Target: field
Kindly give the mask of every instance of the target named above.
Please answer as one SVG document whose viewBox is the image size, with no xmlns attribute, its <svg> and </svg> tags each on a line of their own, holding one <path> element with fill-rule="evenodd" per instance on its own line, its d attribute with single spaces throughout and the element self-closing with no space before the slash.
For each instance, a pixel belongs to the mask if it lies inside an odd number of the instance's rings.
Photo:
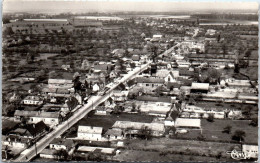
<svg viewBox="0 0 260 163">
<path fill-rule="evenodd" d="M 218 142 L 210 142 L 191 140 L 180 140 L 176 139 L 160 138 L 154 138 L 151 140 L 144 140 L 136 139 L 128 140 L 126 149 L 129 150 L 137 150 L 142 151 L 157 152 L 157 156 L 160 152 L 160 155 L 166 155 L 171 154 L 169 155 L 197 156 L 201 156 L 200 160 L 203 157 L 212 157 L 214 161 L 214 157 L 221 155 L 221 158 L 230 158 L 230 155 L 227 155 L 226 152 L 235 148 L 239 150 L 241 148 L 239 144 L 220 143 Z M 139 159 L 150 159 L 140 156 L 139 156 Z M 149 160 L 145 160 L 143 161 L 147 161 Z"/>
<path fill-rule="evenodd" d="M 211 141 L 229 142 L 233 139 L 230 139 L 236 130 L 240 130 L 245 131 L 246 135 L 245 138 L 245 142 L 248 143 L 257 144 L 258 142 L 258 138 L 257 140 L 258 134 L 257 127 L 250 126 L 249 124 L 250 122 L 246 120 L 214 120 L 214 122 L 208 122 L 205 118 L 201 120 L 202 129 L 202 133 L 206 140 Z M 197 139 L 201 132 L 200 130 L 194 130 L 190 131 L 186 134 L 181 135 L 177 135 L 177 138 L 192 139 Z M 222 133 L 224 127 L 226 127 L 228 125 L 232 126 L 231 132 L 230 134 L 224 133 Z"/>
<path fill-rule="evenodd" d="M 161 155 L 160 152 L 147 151 L 133 150 L 123 150 L 120 154 L 115 156 L 114 159 L 116 159 L 118 161 L 122 161 L 133 162 L 131 161 L 138 162 L 143 162 L 141 161 L 150 162 L 155 162 L 159 161 L 162 162 L 170 162 L 175 161 L 173 162 L 178 162 L 183 161 L 181 162 L 196 161 L 208 162 L 212 161 L 216 162 L 217 161 L 227 161 L 226 157 L 224 160 L 223 158 L 217 159 L 216 157 L 198 156 L 186 155 L 176 154 L 172 154 L 168 153 L 165 155 Z M 235 161 L 230 159 L 229 159 L 229 161 Z"/>
</svg>

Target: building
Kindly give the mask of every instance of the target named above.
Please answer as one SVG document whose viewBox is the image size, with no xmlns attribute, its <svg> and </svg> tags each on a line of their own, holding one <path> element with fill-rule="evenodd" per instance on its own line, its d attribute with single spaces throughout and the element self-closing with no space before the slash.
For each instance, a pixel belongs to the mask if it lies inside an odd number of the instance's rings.
<svg viewBox="0 0 260 163">
<path fill-rule="evenodd" d="M 122 121 L 116 121 L 112 127 L 113 128 L 122 129 L 125 133 L 125 135 L 138 135 L 140 131 L 146 128 L 151 131 L 151 135 L 156 136 L 161 136 L 163 135 L 165 131 L 164 124 L 160 123 L 144 123 L 140 122 Z"/>
<path fill-rule="evenodd" d="M 201 120 L 199 119 L 193 119 L 181 118 L 177 118 L 175 122 L 175 126 L 176 128 L 189 129 L 201 129 Z"/>
<path fill-rule="evenodd" d="M 13 135 L 20 136 L 26 138 L 30 138 L 32 139 L 40 136 L 44 134 L 48 129 L 48 128 L 42 121 L 40 122 L 39 122 L 35 124 L 29 124 L 23 128 L 18 128 L 10 132 L 9 131 L 9 135 Z"/>
<path fill-rule="evenodd" d="M 56 138 L 49 144 L 49 148 L 53 150 L 65 150 L 70 153 L 74 148 L 75 150 L 76 143 L 74 143 L 74 141 L 70 139 L 59 138 Z"/>
<path fill-rule="evenodd" d="M 25 138 L 18 136 L 14 135 L 10 135 L 6 136 L 2 135 L 2 145 L 4 145 L 19 149 L 23 148 L 24 149 L 25 149 L 30 146 L 31 143 L 31 139 L 29 138 Z"/>
<path fill-rule="evenodd" d="M 119 138 L 119 140 L 124 138 L 124 135 L 122 130 L 121 129 L 117 129 L 116 128 L 112 129 L 108 129 L 106 133 L 105 132 L 105 137 L 110 140 L 118 140 Z"/>
<path fill-rule="evenodd" d="M 209 89 L 209 83 L 192 83 L 191 88 L 191 93 L 208 93 Z"/>
<path fill-rule="evenodd" d="M 102 136 L 102 134 L 103 128 L 101 127 L 85 126 L 80 126 L 78 127 L 77 138 L 87 140 L 93 140 L 97 141 L 101 140 Z"/>
<path fill-rule="evenodd" d="M 152 78 L 141 77 L 137 77 L 136 80 L 137 86 L 144 88 L 144 91 L 150 91 L 157 88 L 159 86 L 165 85 L 164 84 L 164 79 L 154 78 L 150 77 Z"/>
<path fill-rule="evenodd" d="M 30 105 L 39 105 L 43 104 L 43 99 L 41 97 L 35 96 L 28 96 L 24 99 L 23 100 L 23 104 Z"/>
<path fill-rule="evenodd" d="M 48 87 L 52 89 L 55 88 L 68 88 L 68 89 L 73 87 L 73 82 L 72 80 L 62 79 L 49 79 L 48 82 Z"/>
<path fill-rule="evenodd" d="M 30 111 L 16 110 L 14 114 L 15 121 L 23 121 L 23 119 L 27 120 L 28 123 L 35 124 L 41 121 L 43 121 L 46 125 L 50 126 L 54 127 L 52 126 L 58 125 L 61 121 L 61 117 L 59 112 L 48 112 L 34 111 Z"/>
</svg>

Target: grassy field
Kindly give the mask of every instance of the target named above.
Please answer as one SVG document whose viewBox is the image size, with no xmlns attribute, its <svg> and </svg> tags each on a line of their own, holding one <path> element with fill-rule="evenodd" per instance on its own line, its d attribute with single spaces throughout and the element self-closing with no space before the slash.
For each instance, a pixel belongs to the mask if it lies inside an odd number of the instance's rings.
<svg viewBox="0 0 260 163">
<path fill-rule="evenodd" d="M 248 143 L 258 144 L 258 132 L 257 127 L 250 126 L 249 124 L 250 122 L 246 120 L 214 120 L 214 122 L 209 122 L 205 119 L 202 119 L 201 123 L 202 129 L 202 133 L 206 140 L 211 141 L 224 141 L 228 142 L 232 140 L 232 136 L 236 130 L 241 130 L 246 132 L 245 142 Z M 200 130 L 191 130 L 186 134 L 182 134 L 177 135 L 177 138 L 192 139 L 197 139 L 201 132 Z M 224 127 L 226 127 L 228 125 L 232 126 L 231 132 L 230 134 L 224 133 L 222 133 Z"/>
<path fill-rule="evenodd" d="M 115 156 L 114 159 L 118 160 L 119 161 L 124 161 L 131 162 L 129 161 L 140 162 L 138 161 L 153 162 L 184 162 L 197 161 L 208 162 L 212 162 L 223 161 L 221 162 L 228 161 L 234 161 L 234 160 L 223 158 L 217 159 L 216 157 L 198 156 L 187 155 L 175 154 L 171 154 L 169 153 L 165 155 L 161 155 L 160 152 L 147 151 L 131 150 L 123 150 L 120 154 Z"/>
<path fill-rule="evenodd" d="M 239 150 L 241 148 L 239 144 L 220 143 L 218 142 L 210 142 L 191 140 L 180 140 L 176 139 L 160 138 L 153 138 L 152 140 L 148 140 L 148 141 L 139 139 L 129 140 L 127 146 L 128 150 L 136 150 L 158 152 L 162 154 L 187 155 L 193 156 L 210 157 L 215 157 L 220 156 L 220 158 L 225 158 L 229 159 L 230 155 L 226 154 L 227 151 L 232 150 L 235 148 Z"/>
</svg>

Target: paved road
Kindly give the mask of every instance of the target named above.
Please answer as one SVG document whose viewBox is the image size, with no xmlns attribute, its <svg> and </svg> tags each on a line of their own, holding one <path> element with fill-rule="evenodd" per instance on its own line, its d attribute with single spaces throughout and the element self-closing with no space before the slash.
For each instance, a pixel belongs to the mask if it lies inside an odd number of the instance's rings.
<svg viewBox="0 0 260 163">
<path fill-rule="evenodd" d="M 120 79 L 116 82 L 112 84 L 108 84 L 110 89 L 107 91 L 105 95 L 101 96 L 93 96 L 89 99 L 87 104 L 84 105 L 74 112 L 72 116 L 67 120 L 58 125 L 58 126 L 54 127 L 53 131 L 49 133 L 46 135 L 34 145 L 28 149 L 24 150 L 17 159 L 11 161 L 18 162 L 28 162 L 45 148 L 46 148 L 54 138 L 58 137 L 81 119 L 87 115 L 90 111 L 95 109 L 96 105 L 97 106 L 106 100 L 111 96 L 111 92 L 121 83 L 123 83 L 131 79 L 136 75 L 145 70 L 149 67 L 152 62 L 153 61 L 148 61 L 147 63 L 135 68 L 133 71 L 128 72 L 124 77 Z M 174 47 L 179 45 L 175 45 L 175 46 L 167 50 L 163 53 L 161 55 L 170 53 L 174 48 Z"/>
</svg>

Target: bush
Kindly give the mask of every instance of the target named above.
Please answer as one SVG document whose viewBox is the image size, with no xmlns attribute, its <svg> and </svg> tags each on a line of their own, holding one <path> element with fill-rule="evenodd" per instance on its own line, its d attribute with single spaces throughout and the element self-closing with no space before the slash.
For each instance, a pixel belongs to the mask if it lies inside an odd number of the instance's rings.
<svg viewBox="0 0 260 163">
<path fill-rule="evenodd" d="M 213 114 L 209 114 L 208 119 L 207 117 L 207 121 L 212 122 L 214 121 L 214 115 Z"/>
</svg>

